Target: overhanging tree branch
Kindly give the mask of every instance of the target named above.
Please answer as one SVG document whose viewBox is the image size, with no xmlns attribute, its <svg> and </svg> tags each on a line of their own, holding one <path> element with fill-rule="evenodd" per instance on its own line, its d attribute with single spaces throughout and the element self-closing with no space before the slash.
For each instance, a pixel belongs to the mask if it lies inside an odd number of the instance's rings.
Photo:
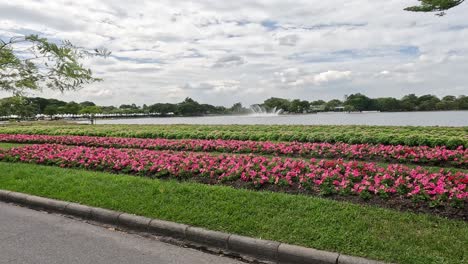
<svg viewBox="0 0 468 264">
<path fill-rule="evenodd" d="M 417 6 L 413 6 L 405 8 L 406 11 L 419 12 L 439 12 L 435 15 L 443 16 L 447 13 L 444 12 L 459 5 L 463 3 L 466 0 L 418 0 L 422 3 L 421 4 Z"/>
<path fill-rule="evenodd" d="M 100 81 L 101 79 L 93 77 L 91 70 L 83 66 L 79 61 L 85 57 L 100 56 L 106 57 L 111 53 L 104 49 L 89 50 L 81 47 L 74 46 L 70 41 L 64 41 L 59 44 L 53 43 L 44 38 L 40 38 L 36 35 L 27 35 L 29 36 L 13 37 L 8 41 L 0 40 L 0 90 L 12 91 L 15 94 L 20 94 L 26 90 L 39 90 L 45 87 L 58 90 L 62 92 L 68 90 L 78 90 L 85 84 Z M 26 49 L 19 49 L 18 46 L 26 45 Z"/>
</svg>

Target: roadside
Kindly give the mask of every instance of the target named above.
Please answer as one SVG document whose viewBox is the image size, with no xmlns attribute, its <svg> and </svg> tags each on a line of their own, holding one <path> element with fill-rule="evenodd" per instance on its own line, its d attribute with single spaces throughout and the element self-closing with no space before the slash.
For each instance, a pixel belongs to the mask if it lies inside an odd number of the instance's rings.
<svg viewBox="0 0 468 264">
<path fill-rule="evenodd" d="M 233 259 L 209 254 L 189 248 L 185 248 L 165 243 L 157 240 L 89 224 L 78 220 L 12 205 L 0 202 L 0 263 L 48 264 L 55 263 L 81 263 L 109 263 L 116 264 L 133 263 L 137 264 L 150 263 L 166 264 L 185 263 L 201 264 L 210 263 L 218 263 L 237 264 L 244 263 Z"/>
<path fill-rule="evenodd" d="M 422 214 L 403 213 L 371 206 L 363 206 L 307 196 L 265 192 L 256 192 L 226 187 L 192 183 L 181 183 L 171 180 L 161 180 L 80 170 L 41 166 L 32 164 L 0 163 L 2 174 L 0 178 L 0 188 L 25 193 L 119 211 L 223 232 L 275 241 L 372 259 L 401 263 L 462 263 L 466 258 L 466 240 L 468 229 L 466 222 L 446 219 Z"/>
</svg>

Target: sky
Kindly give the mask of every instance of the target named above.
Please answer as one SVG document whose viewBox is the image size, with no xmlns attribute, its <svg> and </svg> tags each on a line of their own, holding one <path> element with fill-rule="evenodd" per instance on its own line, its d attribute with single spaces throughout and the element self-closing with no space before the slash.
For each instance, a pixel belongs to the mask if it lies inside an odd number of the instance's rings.
<svg viewBox="0 0 468 264">
<path fill-rule="evenodd" d="M 102 82 L 91 84 L 76 92 L 61 93 L 45 89 L 28 95 L 81 102 L 87 100 L 103 105 L 170 103 L 180 102 L 188 96 L 202 103 L 229 106 L 237 102 L 247 105 L 261 102 L 270 97 L 297 98 L 310 101 L 320 99 L 343 99 L 344 95 L 360 92 L 372 97 L 400 97 L 407 94 L 468 95 L 468 17 L 468 4 L 462 4 L 441 17 L 432 14 L 405 12 L 402 8 L 418 3 L 412 0 L 347 0 L 324 1 L 314 0 L 244 0 L 228 1 L 210 0 L 188 1 L 170 0 L 146 1 L 92 0 L 70 1 L 26 0 L 0 0 L 0 38 L 5 39 L 17 35 L 36 34 L 54 40 L 66 39 L 79 46 L 87 48 L 105 48 L 113 52 L 109 58 L 88 58 L 83 61 L 84 65 L 92 69 L 96 77 L 104 78 Z M 9 96 L 4 92 L 0 92 L 0 97 Z"/>
</svg>

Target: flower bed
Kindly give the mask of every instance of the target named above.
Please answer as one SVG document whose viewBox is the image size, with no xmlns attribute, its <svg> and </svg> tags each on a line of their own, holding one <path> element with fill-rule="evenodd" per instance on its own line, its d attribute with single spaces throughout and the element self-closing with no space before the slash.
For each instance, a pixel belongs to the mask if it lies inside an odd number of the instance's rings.
<svg viewBox="0 0 468 264">
<path fill-rule="evenodd" d="M 104 136 L 148 138 L 187 139 L 214 139 L 237 140 L 268 141 L 329 142 L 329 143 L 342 142 L 350 144 L 375 144 L 421 146 L 445 146 L 450 149 L 454 149 L 462 145 L 468 149 L 468 129 L 464 127 L 420 127 L 398 126 L 342 126 L 318 125 L 314 126 L 302 125 L 98 125 L 94 126 L 84 125 L 8 125 L 0 127 L 0 133 L 7 134 L 33 134 L 66 135 Z"/>
<path fill-rule="evenodd" d="M 253 153 L 307 157 L 336 158 L 398 162 L 407 162 L 421 164 L 443 166 L 450 166 L 460 168 L 468 168 L 468 150 L 461 146 L 453 150 L 442 147 L 415 146 L 415 147 L 396 145 L 349 144 L 343 143 L 312 143 L 290 142 L 269 142 L 226 140 L 183 140 L 126 138 L 106 137 L 74 136 L 63 136 L 8 134 L 0 134 L 0 142 L 31 143 L 55 143 L 60 144 L 105 147 L 132 148 L 162 150 L 227 152 L 232 153 Z"/>
<path fill-rule="evenodd" d="M 430 172 L 420 167 L 412 168 L 402 165 L 394 164 L 387 167 L 379 167 L 374 163 L 354 162 L 345 162 L 341 160 L 328 161 L 324 160 L 317 161 L 313 158 L 309 161 L 275 157 L 271 158 L 251 155 L 212 155 L 199 153 L 162 151 L 130 149 L 101 148 L 78 146 L 73 147 L 55 144 L 45 144 L 27 146 L 0 151 L 0 160 L 25 162 L 95 170 L 134 174 L 155 177 L 195 178 L 204 179 L 211 183 L 228 183 L 238 182 L 252 185 L 258 188 L 272 186 L 309 190 L 326 195 L 336 194 L 343 195 L 358 195 L 365 199 L 380 196 L 385 198 L 396 197 L 401 197 L 418 201 L 425 201 L 433 205 L 444 205 L 463 206 L 468 201 L 468 174 L 461 172 L 451 172 L 443 170 L 436 172 Z"/>
</svg>

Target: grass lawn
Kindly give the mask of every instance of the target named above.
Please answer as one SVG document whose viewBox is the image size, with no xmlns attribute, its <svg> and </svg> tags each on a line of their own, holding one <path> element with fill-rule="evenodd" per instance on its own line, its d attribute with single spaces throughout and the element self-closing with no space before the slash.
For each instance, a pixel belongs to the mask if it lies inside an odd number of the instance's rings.
<svg viewBox="0 0 468 264">
<path fill-rule="evenodd" d="M 405 213 L 379 208 L 304 196 L 233 189 L 229 187 L 177 182 L 173 180 L 155 180 L 144 178 L 36 165 L 0 162 L 0 189 L 4 189 L 64 200 L 178 222 L 211 229 L 259 238 L 274 240 L 352 255 L 399 263 L 468 263 L 468 222 L 449 220 L 433 216 Z"/>
<path fill-rule="evenodd" d="M 27 145 L 29 144 L 13 143 L 0 143 L 0 149 L 8 149 L 14 147 L 18 147 Z"/>
</svg>

